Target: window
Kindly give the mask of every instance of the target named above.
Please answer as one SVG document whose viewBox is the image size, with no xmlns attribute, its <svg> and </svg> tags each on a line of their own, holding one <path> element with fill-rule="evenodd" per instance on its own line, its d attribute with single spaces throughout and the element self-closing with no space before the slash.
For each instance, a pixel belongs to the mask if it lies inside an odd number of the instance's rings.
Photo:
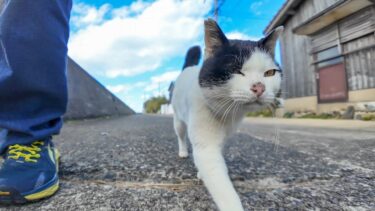
<svg viewBox="0 0 375 211">
<path fill-rule="evenodd" d="M 317 60 L 320 61 L 332 58 L 339 56 L 339 54 L 338 47 L 336 46 L 319 52 L 316 54 Z"/>
<path fill-rule="evenodd" d="M 343 58 L 341 55 L 337 46 L 330 48 L 316 53 L 314 56 L 315 63 L 319 69 L 320 68 L 326 67 L 328 66 L 338 64 L 343 62 Z"/>
</svg>

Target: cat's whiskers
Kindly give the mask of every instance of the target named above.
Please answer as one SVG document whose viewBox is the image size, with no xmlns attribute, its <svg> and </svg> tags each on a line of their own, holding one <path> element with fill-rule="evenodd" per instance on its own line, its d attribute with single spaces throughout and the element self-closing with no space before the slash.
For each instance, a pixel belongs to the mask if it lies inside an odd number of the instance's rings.
<svg viewBox="0 0 375 211">
<path fill-rule="evenodd" d="M 279 125 L 276 123 L 274 123 L 274 142 L 273 140 L 274 144 L 274 149 L 276 153 L 277 153 L 279 145 Z M 276 110 L 270 106 L 267 105 L 268 109 L 270 109 L 272 113 L 272 118 L 275 119 L 276 117 Z"/>
<path fill-rule="evenodd" d="M 222 127 L 223 125 L 221 120 L 225 114 L 226 110 L 227 112 L 228 107 L 230 107 L 233 100 L 233 99 L 227 97 L 229 96 L 221 93 L 218 94 L 213 95 L 211 94 L 208 98 L 207 96 L 208 101 L 208 105 L 211 111 L 212 116 L 211 117 L 209 121 L 212 123 L 218 123 L 217 120 L 219 120 L 219 126 Z M 225 110 L 224 111 L 224 112 L 221 111 Z"/>
<path fill-rule="evenodd" d="M 223 105 L 219 111 L 218 109 L 215 115 L 215 119 L 216 118 L 220 121 L 218 122 L 220 127 L 223 128 L 224 126 L 223 119 L 229 107 L 232 105 L 233 101 L 231 99 L 229 100 L 228 100 L 226 104 L 224 106 Z M 224 111 L 224 112 L 221 111 L 225 110 Z"/>
<path fill-rule="evenodd" d="M 211 118 L 209 120 L 210 124 L 214 124 L 217 123 L 217 119 L 221 118 L 218 116 L 220 115 L 222 110 L 226 108 L 227 104 L 228 104 L 232 101 L 231 100 L 230 98 L 225 98 L 218 102 L 220 104 L 212 106 L 210 104 L 209 107 L 211 108 L 212 114 Z M 219 121 L 219 126 L 222 127 L 221 123 Z"/>
<path fill-rule="evenodd" d="M 231 101 L 231 99 L 224 99 L 220 101 L 221 103 L 216 106 L 210 107 L 212 108 L 215 115 L 215 116 L 219 114 L 225 107 L 226 109 L 227 103 L 228 105 Z"/>
<path fill-rule="evenodd" d="M 228 115 L 232 109 L 234 104 L 236 103 L 233 101 L 232 101 L 230 105 L 229 105 L 224 113 L 224 114 L 221 119 L 221 123 L 223 127 L 224 126 L 227 120 Z"/>
<path fill-rule="evenodd" d="M 235 100 L 236 102 L 241 103 L 247 103 L 251 102 L 251 95 L 249 93 L 245 92 L 242 90 L 232 90 L 232 96 Z"/>
<path fill-rule="evenodd" d="M 209 101 L 206 103 L 210 104 L 208 105 L 210 109 L 211 109 L 215 112 L 220 111 L 226 104 L 230 102 L 230 99 L 228 98 L 212 98 L 207 100 Z"/>
<path fill-rule="evenodd" d="M 232 117 L 232 125 L 233 129 L 235 127 L 235 123 L 237 123 L 236 120 L 237 122 L 236 117 L 237 119 L 237 114 L 241 107 L 241 104 L 237 102 L 235 102 L 235 106 Z"/>
</svg>

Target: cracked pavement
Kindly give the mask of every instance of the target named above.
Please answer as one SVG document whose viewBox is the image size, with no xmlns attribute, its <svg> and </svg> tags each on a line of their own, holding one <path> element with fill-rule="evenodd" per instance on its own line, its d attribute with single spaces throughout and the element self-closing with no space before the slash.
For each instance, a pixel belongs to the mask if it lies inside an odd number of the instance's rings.
<svg viewBox="0 0 375 211">
<path fill-rule="evenodd" d="M 55 196 L 45 200 L 22 206 L 12 206 L 0 207 L 0 210 L 149 210 L 217 210 L 211 198 L 201 182 L 196 177 L 196 170 L 191 156 L 187 159 L 179 159 L 177 153 L 177 141 L 173 129 L 171 116 L 149 115 L 132 115 L 130 116 L 79 121 L 73 121 L 66 123 L 60 136 L 55 137 L 55 142 L 62 154 L 60 177 L 61 188 Z M 371 123 L 364 123 L 360 126 L 342 127 L 330 127 L 330 120 L 316 120 L 314 125 L 304 124 L 304 120 L 291 124 L 280 124 L 290 120 L 272 120 L 246 119 L 237 133 L 230 137 L 224 152 L 230 175 L 246 210 L 375 210 L 375 126 Z M 279 122 L 278 144 L 275 144 L 275 123 Z"/>
</svg>

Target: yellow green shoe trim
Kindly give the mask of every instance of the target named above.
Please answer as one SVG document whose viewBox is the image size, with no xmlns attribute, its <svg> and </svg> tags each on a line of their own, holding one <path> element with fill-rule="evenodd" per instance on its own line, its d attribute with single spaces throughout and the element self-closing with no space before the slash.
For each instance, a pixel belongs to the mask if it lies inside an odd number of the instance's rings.
<svg viewBox="0 0 375 211">
<path fill-rule="evenodd" d="M 32 201 L 37 200 L 51 196 L 59 189 L 59 182 L 57 182 L 57 183 L 50 187 L 40 192 L 32 194 L 23 197 L 29 201 Z"/>
</svg>

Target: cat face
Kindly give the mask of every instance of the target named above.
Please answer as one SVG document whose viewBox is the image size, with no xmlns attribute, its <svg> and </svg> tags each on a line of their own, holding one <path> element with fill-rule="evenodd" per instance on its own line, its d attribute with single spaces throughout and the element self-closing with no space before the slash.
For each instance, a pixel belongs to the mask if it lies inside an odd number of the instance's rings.
<svg viewBox="0 0 375 211">
<path fill-rule="evenodd" d="M 208 19 L 205 23 L 205 59 L 199 77 L 199 83 L 204 94 L 208 100 L 225 101 L 232 101 L 244 106 L 259 105 L 267 105 L 274 102 L 276 96 L 280 89 L 281 79 L 281 71 L 279 66 L 274 60 L 274 56 L 276 41 L 283 28 L 280 27 L 259 41 L 233 40 L 228 40 L 215 21 Z"/>
</svg>

